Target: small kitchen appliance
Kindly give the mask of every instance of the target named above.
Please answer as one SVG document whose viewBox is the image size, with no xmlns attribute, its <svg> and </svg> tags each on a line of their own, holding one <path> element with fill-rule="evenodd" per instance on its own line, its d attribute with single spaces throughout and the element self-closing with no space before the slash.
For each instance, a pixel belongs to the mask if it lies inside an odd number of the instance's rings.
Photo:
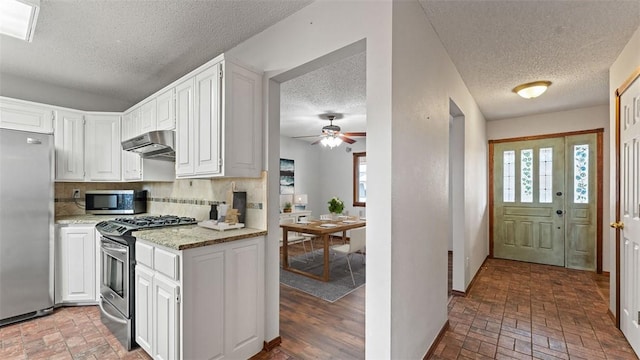
<svg viewBox="0 0 640 360">
<path fill-rule="evenodd" d="M 134 190 L 94 190 L 85 192 L 85 212 L 88 214 L 138 214 L 146 212 L 147 194 L 149 193 L 145 190 L 140 191 Z"/>
</svg>

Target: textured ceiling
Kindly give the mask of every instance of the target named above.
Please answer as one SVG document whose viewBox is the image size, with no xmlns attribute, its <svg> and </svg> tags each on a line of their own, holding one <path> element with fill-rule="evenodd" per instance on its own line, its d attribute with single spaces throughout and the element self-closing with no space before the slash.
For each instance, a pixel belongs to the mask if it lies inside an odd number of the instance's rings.
<svg viewBox="0 0 640 360">
<path fill-rule="evenodd" d="M 608 103 L 608 70 L 640 23 L 640 0 L 614 1 L 516 1 L 512 0 L 500 1 L 469 0 L 465 1 L 419 0 L 422 6 L 466 84 L 487 120 L 493 120 L 590 106 Z M 536 80 L 551 80 L 553 84 L 546 93 L 537 99 L 525 100 L 510 91 L 516 85 Z"/>
<path fill-rule="evenodd" d="M 341 126 L 341 132 L 366 131 L 366 64 L 365 53 L 360 53 L 308 73 L 281 84 L 281 135 L 292 137 L 320 135 L 322 127 L 329 124 L 328 120 L 320 115 L 333 114 L 338 114 L 343 117 L 335 120 L 334 125 Z M 306 139 L 313 142 L 315 138 L 311 137 Z"/>
<path fill-rule="evenodd" d="M 1 77 L 23 79 L 34 98 L 46 98 L 45 85 L 77 90 L 132 105 L 191 70 L 309 4 L 308 0 L 259 0 L 255 1 L 177 0 L 148 1 L 136 0 L 43 0 L 33 42 L 27 43 L 0 35 L 0 92 L 5 94 Z M 640 24 L 640 0 L 603 1 L 477 0 L 419 0 L 425 12 L 486 118 L 491 120 L 608 103 L 608 69 Z M 282 84 L 282 133 L 291 136 L 315 135 L 329 122 L 317 119 L 319 114 L 335 112 L 344 114 L 344 118 L 335 122 L 346 131 L 365 131 L 365 54 L 360 54 Z M 539 79 L 555 82 L 546 94 L 535 100 L 523 100 L 510 91 L 518 84 Z M 106 110 L 75 106 L 76 99 L 70 98 L 65 102 L 54 104 L 88 110 Z"/>
<path fill-rule="evenodd" d="M 202 64 L 309 4 L 307 0 L 215 1 L 172 0 L 154 1 L 130 0 L 109 1 L 105 0 L 43 0 L 32 44 L 5 36 L 0 36 L 0 76 L 7 75 L 86 92 L 110 98 L 122 100 L 130 106 Z M 78 106 L 85 110 L 96 110 Z"/>
</svg>

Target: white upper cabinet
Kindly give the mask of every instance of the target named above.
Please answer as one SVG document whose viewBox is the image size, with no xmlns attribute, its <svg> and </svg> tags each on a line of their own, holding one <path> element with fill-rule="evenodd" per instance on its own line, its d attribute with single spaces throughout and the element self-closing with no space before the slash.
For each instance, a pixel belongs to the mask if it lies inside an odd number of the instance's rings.
<svg viewBox="0 0 640 360">
<path fill-rule="evenodd" d="M 158 95 L 156 101 L 157 130 L 172 130 L 176 128 L 175 119 L 174 96 L 174 89 L 172 88 Z"/>
<path fill-rule="evenodd" d="M 85 150 L 84 146 L 85 134 L 84 113 L 67 111 L 58 111 L 55 123 L 54 134 L 56 166 L 55 179 L 61 181 L 84 181 L 85 175 Z"/>
<path fill-rule="evenodd" d="M 195 80 L 196 87 L 195 96 L 196 115 L 195 118 L 195 141 L 193 142 L 195 147 L 195 164 L 194 175 L 220 175 L 222 162 L 221 153 L 221 94 L 220 90 L 221 76 L 221 64 L 216 64 L 208 69 L 196 75 Z"/>
<path fill-rule="evenodd" d="M 122 179 L 125 181 L 171 181 L 175 180 L 175 167 L 173 162 L 167 161 L 148 159 L 142 159 L 138 153 L 122 150 Z M 141 127 L 142 117 L 144 105 L 122 115 L 122 141 L 131 139 L 142 134 Z"/>
<path fill-rule="evenodd" d="M 176 87 L 177 156 L 176 165 L 176 174 L 177 178 L 226 176 L 231 177 L 259 177 L 262 167 L 262 97 L 262 78 L 259 74 L 226 60 L 220 60 L 196 72 L 194 78 L 185 81 Z M 189 110 L 193 105 L 193 111 Z"/>
<path fill-rule="evenodd" d="M 150 100 L 143 104 L 140 108 L 140 133 L 135 135 L 142 134 L 151 131 L 155 131 L 157 128 L 156 98 Z"/>
<path fill-rule="evenodd" d="M 116 182 L 122 180 L 121 173 L 122 155 L 121 144 L 121 121 L 119 115 L 86 113 L 62 110 L 58 110 L 56 118 L 54 136 L 56 155 L 55 160 L 56 166 L 55 181 L 101 181 Z"/>
<path fill-rule="evenodd" d="M 176 86 L 176 156 L 176 177 L 192 175 L 194 172 L 194 167 L 195 163 L 194 158 L 194 100 L 195 80 L 192 77 Z"/>
<path fill-rule="evenodd" d="M 55 111 L 51 108 L 44 105 L 6 98 L 0 97 L 0 128 L 28 131 L 42 133 L 53 133 L 53 124 L 55 116 Z"/>
<path fill-rule="evenodd" d="M 141 134 L 140 108 L 135 108 L 135 109 L 122 115 L 122 140 L 127 140 L 132 138 Z"/>
<path fill-rule="evenodd" d="M 237 177 L 259 177 L 262 169 L 262 76 L 252 71 L 231 62 L 225 61 L 223 94 L 224 104 L 223 108 L 224 112 L 223 121 L 224 135 L 223 139 L 224 149 L 223 175 Z"/>
<path fill-rule="evenodd" d="M 87 180 L 92 181 L 121 181 L 121 158 L 122 154 L 121 141 L 120 116 L 116 115 L 102 115 L 92 114 L 86 116 L 86 139 L 85 167 L 87 174 Z"/>
<path fill-rule="evenodd" d="M 139 155 L 135 153 L 127 151 L 122 151 L 122 172 L 123 180 L 127 181 L 134 180 L 141 180 L 141 159 Z M 122 141 L 130 139 L 138 135 L 140 126 L 139 125 L 139 107 L 130 112 L 126 113 L 122 116 Z"/>
</svg>

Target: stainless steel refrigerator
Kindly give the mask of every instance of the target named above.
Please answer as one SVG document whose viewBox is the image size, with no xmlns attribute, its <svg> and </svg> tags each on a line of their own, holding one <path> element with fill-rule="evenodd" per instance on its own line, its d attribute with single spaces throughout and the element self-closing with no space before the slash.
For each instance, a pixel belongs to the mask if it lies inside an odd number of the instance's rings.
<svg viewBox="0 0 640 360">
<path fill-rule="evenodd" d="M 54 152 L 52 135 L 4 129 L 0 129 L 0 326 L 27 318 L 46 314 L 52 310 L 54 304 L 53 279 L 54 259 L 53 254 L 54 226 L 53 222 L 54 212 L 53 158 Z"/>
</svg>

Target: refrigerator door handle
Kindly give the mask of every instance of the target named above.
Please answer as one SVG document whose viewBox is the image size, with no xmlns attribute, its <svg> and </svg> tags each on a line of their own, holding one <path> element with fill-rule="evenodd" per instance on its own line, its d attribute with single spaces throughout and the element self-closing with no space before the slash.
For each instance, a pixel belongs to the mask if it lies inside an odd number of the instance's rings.
<svg viewBox="0 0 640 360">
<path fill-rule="evenodd" d="M 42 141 L 38 139 L 32 138 L 28 137 L 30 138 L 27 138 L 27 143 L 30 144 L 42 144 Z"/>
</svg>

